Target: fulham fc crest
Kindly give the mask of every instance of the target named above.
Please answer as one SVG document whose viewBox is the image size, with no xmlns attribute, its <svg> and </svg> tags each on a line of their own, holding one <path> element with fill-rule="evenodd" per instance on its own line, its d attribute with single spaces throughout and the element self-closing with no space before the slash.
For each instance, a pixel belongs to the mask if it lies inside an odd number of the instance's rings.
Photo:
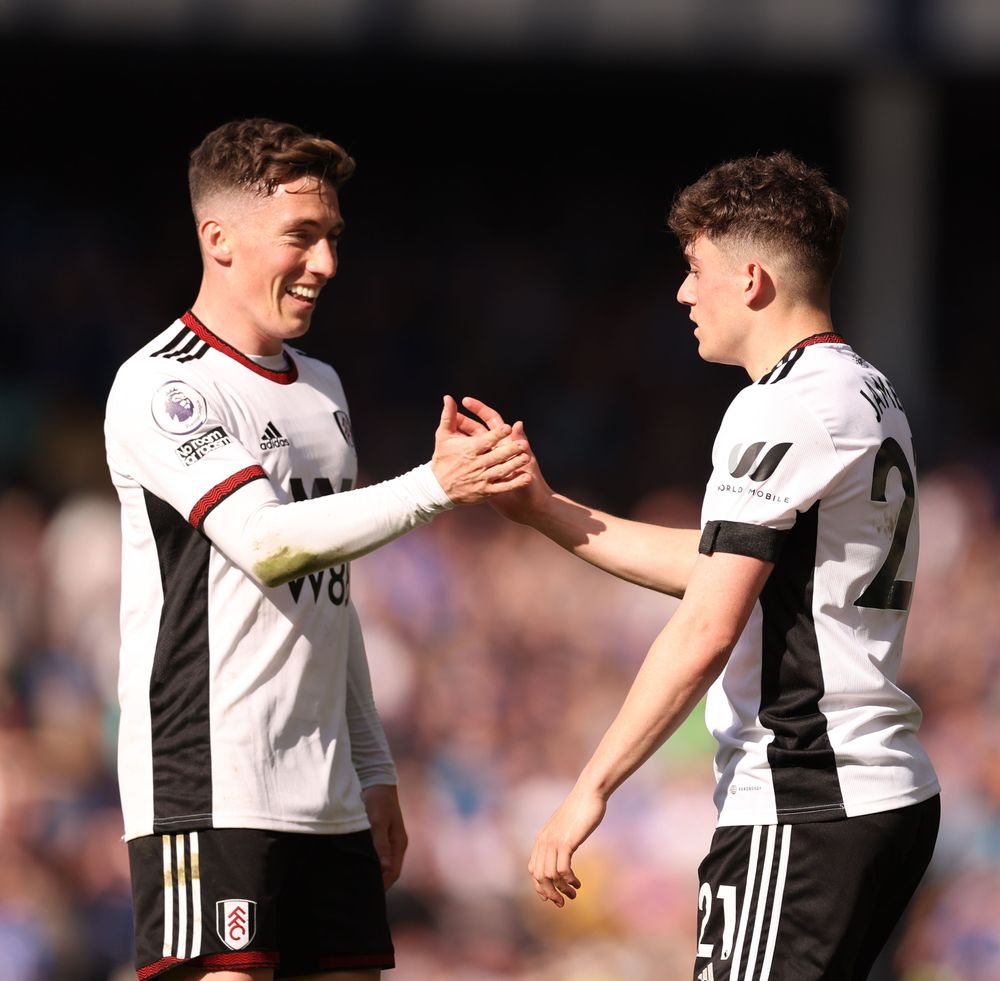
<svg viewBox="0 0 1000 981">
<path fill-rule="evenodd" d="M 338 426 L 347 444 L 352 450 L 356 450 L 350 419 L 346 412 L 342 410 L 335 410 L 334 416 Z"/>
<path fill-rule="evenodd" d="M 219 937 L 230 949 L 237 950 L 245 948 L 253 939 L 256 929 L 256 902 L 242 899 L 217 900 L 216 907 L 216 926 Z"/>
</svg>

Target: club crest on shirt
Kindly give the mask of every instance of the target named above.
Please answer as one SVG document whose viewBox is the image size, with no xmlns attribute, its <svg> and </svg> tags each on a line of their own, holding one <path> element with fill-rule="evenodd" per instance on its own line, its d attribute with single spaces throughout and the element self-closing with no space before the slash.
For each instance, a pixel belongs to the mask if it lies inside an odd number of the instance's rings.
<svg viewBox="0 0 1000 981">
<path fill-rule="evenodd" d="M 207 408 L 205 400 L 198 391 L 189 385 L 179 381 L 171 381 L 161 385 L 154 394 L 151 403 L 151 411 L 154 421 L 163 431 L 175 435 L 185 435 L 193 432 L 204 424 L 207 418 Z"/>
<path fill-rule="evenodd" d="M 221 940 L 232 950 L 239 950 L 244 948 L 252 941 L 256 931 L 256 902 L 243 899 L 230 899 L 216 901 L 216 929 Z"/>
<path fill-rule="evenodd" d="M 356 450 L 351 424 L 348 414 L 342 410 L 335 410 L 334 416 L 340 430 L 346 442 L 352 450 Z"/>
</svg>

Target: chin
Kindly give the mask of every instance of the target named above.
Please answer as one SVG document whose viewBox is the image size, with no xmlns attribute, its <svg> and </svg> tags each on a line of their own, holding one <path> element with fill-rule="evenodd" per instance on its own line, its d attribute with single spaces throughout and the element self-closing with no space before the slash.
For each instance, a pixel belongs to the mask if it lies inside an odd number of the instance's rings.
<svg viewBox="0 0 1000 981">
<path fill-rule="evenodd" d="M 282 334 L 284 339 L 292 339 L 300 337 L 306 334 L 309 330 L 311 326 L 311 316 L 303 322 L 285 325 Z"/>
</svg>

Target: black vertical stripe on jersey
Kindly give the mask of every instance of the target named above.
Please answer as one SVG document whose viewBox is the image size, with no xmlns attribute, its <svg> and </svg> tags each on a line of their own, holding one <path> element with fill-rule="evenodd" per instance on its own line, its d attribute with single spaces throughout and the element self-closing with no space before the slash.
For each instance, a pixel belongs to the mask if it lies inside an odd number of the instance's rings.
<svg viewBox="0 0 1000 981">
<path fill-rule="evenodd" d="M 835 756 L 828 735 L 828 722 L 818 706 L 825 691 L 812 606 L 820 502 L 799 516 L 784 542 L 781 555 L 760 596 L 763 613 L 761 703 L 759 714 L 761 724 L 775 733 L 767 751 L 772 773 L 778 821 L 790 823 L 806 820 L 836 819 L 845 815 Z"/>
<path fill-rule="evenodd" d="M 209 694 L 208 585 L 210 543 L 167 503 L 144 489 L 145 503 L 156 546 L 161 575 L 163 602 L 149 689 L 151 719 L 154 805 L 154 834 L 168 833 L 184 827 L 211 826 L 212 800 Z"/>
</svg>

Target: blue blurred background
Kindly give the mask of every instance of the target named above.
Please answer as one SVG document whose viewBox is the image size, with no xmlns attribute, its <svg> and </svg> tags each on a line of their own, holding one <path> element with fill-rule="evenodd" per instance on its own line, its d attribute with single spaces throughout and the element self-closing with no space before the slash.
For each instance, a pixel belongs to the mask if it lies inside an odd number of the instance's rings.
<svg viewBox="0 0 1000 981">
<path fill-rule="evenodd" d="M 743 373 L 700 363 L 677 292 L 684 264 L 662 221 L 675 192 L 722 158 L 787 148 L 822 168 L 852 202 L 852 219 L 833 309 L 839 331 L 892 378 L 911 416 L 921 474 L 922 552 L 903 679 L 925 708 L 924 737 L 943 778 L 945 819 L 936 860 L 876 979 L 914 981 L 1000 978 L 1000 602 L 1000 466 L 997 382 L 996 108 L 1000 94 L 1000 5 L 978 0 L 148 0 L 0 0 L 0 59 L 4 96 L 0 247 L 5 348 L 0 395 L 0 975 L 3 981 L 117 981 L 129 977 L 131 914 L 114 774 L 118 567 L 117 507 L 103 464 L 102 403 L 118 364 L 193 302 L 200 271 L 185 187 L 187 155 L 209 129 L 233 117 L 263 115 L 295 122 L 345 144 L 359 164 L 341 199 L 348 225 L 339 273 L 301 346 L 336 365 L 346 385 L 366 481 L 387 478 L 428 458 L 442 393 L 475 394 L 525 423 L 551 483 L 593 505 L 653 521 L 696 525 L 713 433 Z M 614 581 L 482 509 L 453 514 L 354 564 L 355 597 L 365 624 L 377 695 L 398 759 L 412 849 L 390 900 L 402 981 L 673 979 L 690 975 L 695 926 L 696 863 L 712 832 L 710 742 L 697 716 L 613 798 L 606 823 L 580 854 L 581 900 L 561 913 L 536 901 L 524 869 L 533 834 L 571 783 L 614 713 L 647 646 L 674 608 L 672 600 Z"/>
</svg>

